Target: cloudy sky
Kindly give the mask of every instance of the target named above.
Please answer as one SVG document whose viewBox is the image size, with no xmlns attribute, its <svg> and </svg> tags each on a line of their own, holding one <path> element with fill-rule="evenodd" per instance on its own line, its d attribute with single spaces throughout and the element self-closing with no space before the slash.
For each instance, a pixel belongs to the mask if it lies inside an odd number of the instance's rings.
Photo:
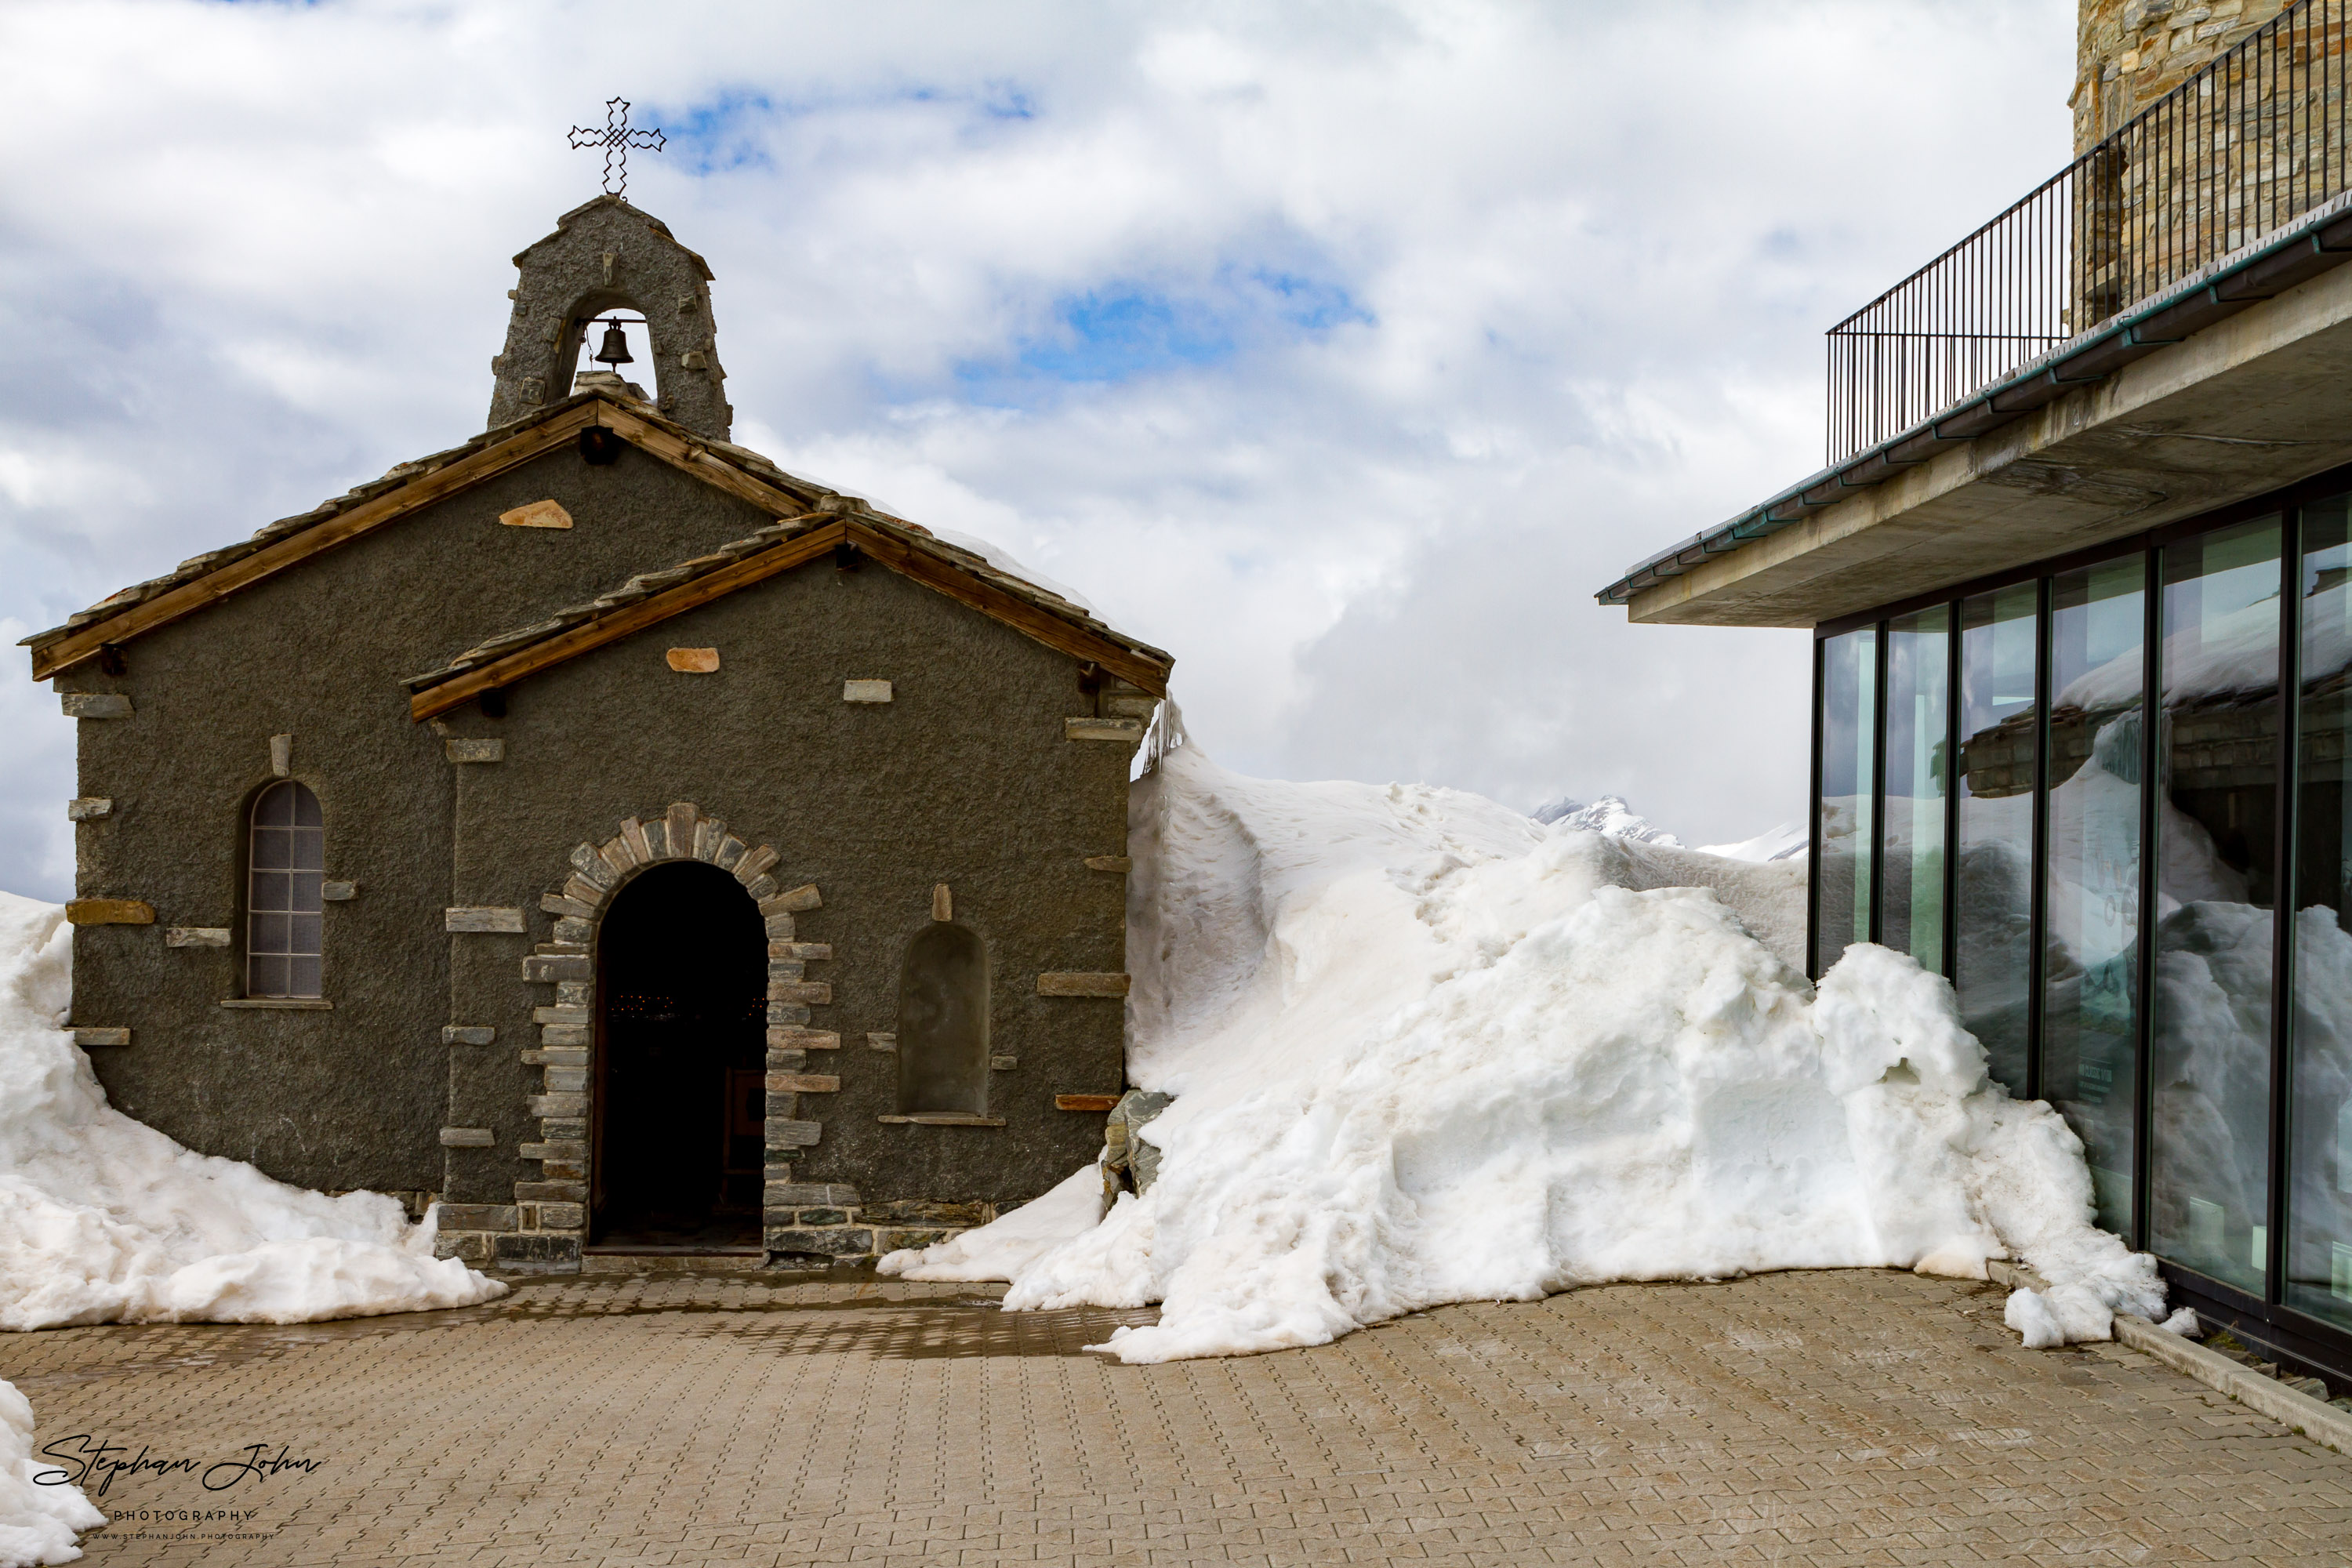
<svg viewBox="0 0 2352 1568">
<path fill-rule="evenodd" d="M 1803 810 L 1805 633 L 1633 627 L 1590 596 L 1633 560 L 1759 500 L 1822 461 L 1821 332 L 2065 161 L 2074 6 L 2065 0 L 1738 0 L 947 4 L 9 3 L 0 8 L 0 628 L 9 644 L 110 592 L 482 428 L 518 251 L 598 187 L 597 158 L 565 144 L 617 92 L 669 145 L 632 161 L 630 195 L 709 258 L 738 440 L 917 520 L 991 538 L 1177 657 L 1177 690 L 1195 738 L 1228 765 L 1276 776 L 1433 780 L 1528 805 L 1614 792 L 1690 843 L 1746 837 Z M 70 891 L 71 726 L 22 665 L 0 688 L 0 888 L 60 899 Z"/>
</svg>

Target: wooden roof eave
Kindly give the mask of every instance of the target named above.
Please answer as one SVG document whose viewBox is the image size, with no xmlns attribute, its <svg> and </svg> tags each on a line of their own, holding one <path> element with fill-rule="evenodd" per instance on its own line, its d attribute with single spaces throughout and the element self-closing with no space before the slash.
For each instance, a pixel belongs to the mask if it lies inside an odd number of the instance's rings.
<svg viewBox="0 0 2352 1568">
<path fill-rule="evenodd" d="M 810 497 L 765 481 L 658 420 L 594 393 L 558 407 L 542 418 L 383 493 L 109 616 L 30 645 L 34 679 L 45 679 L 96 658 L 104 648 L 181 620 L 250 585 L 561 447 L 591 424 L 609 428 L 646 453 L 774 517 L 813 521 Z M 858 517 L 783 543 L 604 616 L 568 628 L 498 661 L 420 691 L 411 702 L 418 720 L 454 708 L 484 689 L 562 661 L 805 561 L 847 540 L 894 570 L 1062 652 L 1091 662 L 1155 695 L 1164 695 L 1172 660 L 1096 627 L 1072 621 L 917 544 L 884 520 Z M 491 671 L 506 671 L 505 679 L 483 679 Z"/>
<path fill-rule="evenodd" d="M 1059 616 L 941 560 L 866 519 L 847 518 L 822 526 L 637 602 L 557 632 L 495 660 L 414 690 L 409 702 L 412 721 L 423 721 L 453 710 L 491 689 L 503 688 L 672 618 L 735 591 L 827 556 L 840 544 L 853 544 L 884 566 L 979 611 L 1047 647 L 1099 666 L 1155 696 L 1165 696 L 1171 663 Z M 792 521 L 812 521 L 824 514 L 811 514 Z"/>
<path fill-rule="evenodd" d="M 761 480 L 657 423 L 593 393 L 583 395 L 526 426 L 358 504 L 110 616 L 49 637 L 29 638 L 34 679 L 47 679 L 95 658 L 107 644 L 119 644 L 173 622 L 329 549 L 453 495 L 564 444 L 590 424 L 609 427 L 648 453 L 775 516 L 804 511 L 810 499 Z"/>
<path fill-rule="evenodd" d="M 850 540 L 884 564 L 919 583 L 980 611 L 1048 647 L 1100 665 L 1104 669 L 1157 697 L 1165 697 L 1172 662 L 1166 656 L 1069 620 L 1006 590 L 860 518 L 849 522 Z"/>
<path fill-rule="evenodd" d="M 32 647 L 33 679 L 47 679 L 96 658 L 103 648 L 180 620 L 255 583 L 274 576 L 325 551 L 498 475 L 573 439 L 580 429 L 597 421 L 598 402 L 591 399 L 450 462 L 394 489 L 110 616 Z"/>
</svg>

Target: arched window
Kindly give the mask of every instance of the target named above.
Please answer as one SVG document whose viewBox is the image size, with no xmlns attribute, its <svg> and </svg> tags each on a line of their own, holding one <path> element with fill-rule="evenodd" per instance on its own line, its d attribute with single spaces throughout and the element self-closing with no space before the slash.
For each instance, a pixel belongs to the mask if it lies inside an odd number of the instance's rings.
<svg viewBox="0 0 2352 1568">
<path fill-rule="evenodd" d="M 934 922 L 908 942 L 899 980 L 898 1031 L 899 1113 L 939 1112 L 985 1113 L 989 1068 L 989 973 L 985 948 L 974 931 L 951 922 Z"/>
<path fill-rule="evenodd" d="M 323 868 L 323 821 L 316 795 L 300 783 L 284 781 L 268 785 L 255 801 L 250 819 L 246 942 L 247 994 L 256 998 L 315 998 L 320 995 L 321 889 Z"/>
</svg>

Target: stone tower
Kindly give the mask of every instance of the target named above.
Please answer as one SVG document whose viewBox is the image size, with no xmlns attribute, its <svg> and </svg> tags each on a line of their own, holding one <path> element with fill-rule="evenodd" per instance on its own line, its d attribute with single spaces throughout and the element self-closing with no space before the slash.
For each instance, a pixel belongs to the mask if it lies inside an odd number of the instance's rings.
<svg viewBox="0 0 2352 1568">
<path fill-rule="evenodd" d="M 496 384 L 488 423 L 494 428 L 570 395 L 586 322 L 610 311 L 633 311 L 646 321 L 659 411 L 700 434 L 720 441 L 730 438 L 731 414 L 716 351 L 709 287 L 712 275 L 701 257 L 679 244 L 664 224 L 619 197 L 606 194 L 562 216 L 556 230 L 513 258 L 520 274 L 504 351 L 492 363 Z"/>
<path fill-rule="evenodd" d="M 2254 30 L 2288 8 L 2286 0 L 2079 0 L 2077 81 L 2068 103 L 2074 114 L 2075 153 L 2078 157 Z"/>
</svg>

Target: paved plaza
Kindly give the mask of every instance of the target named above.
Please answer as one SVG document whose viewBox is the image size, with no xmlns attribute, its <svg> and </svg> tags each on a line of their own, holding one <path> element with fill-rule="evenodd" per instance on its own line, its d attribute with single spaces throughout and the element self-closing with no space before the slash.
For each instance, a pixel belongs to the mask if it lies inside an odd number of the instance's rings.
<svg viewBox="0 0 2352 1568">
<path fill-rule="evenodd" d="M 103 1327 L 0 1336 L 0 1370 L 35 1403 L 42 1444 L 150 1466 L 114 1473 L 99 1502 L 116 1521 L 84 1542 L 93 1564 L 1513 1563 L 2335 1563 L 2352 1558 L 2352 1464 L 2135 1352 L 2113 1346 L 2029 1353 L 2000 1325 L 2000 1290 L 1889 1271 L 1781 1274 L 1719 1285 L 1605 1287 L 1529 1303 L 1448 1307 L 1304 1352 L 1130 1369 L 1081 1350 L 1141 1312 L 1003 1313 L 986 1289 L 698 1277 L 530 1282 L 487 1308 L 297 1327 Z"/>
</svg>

